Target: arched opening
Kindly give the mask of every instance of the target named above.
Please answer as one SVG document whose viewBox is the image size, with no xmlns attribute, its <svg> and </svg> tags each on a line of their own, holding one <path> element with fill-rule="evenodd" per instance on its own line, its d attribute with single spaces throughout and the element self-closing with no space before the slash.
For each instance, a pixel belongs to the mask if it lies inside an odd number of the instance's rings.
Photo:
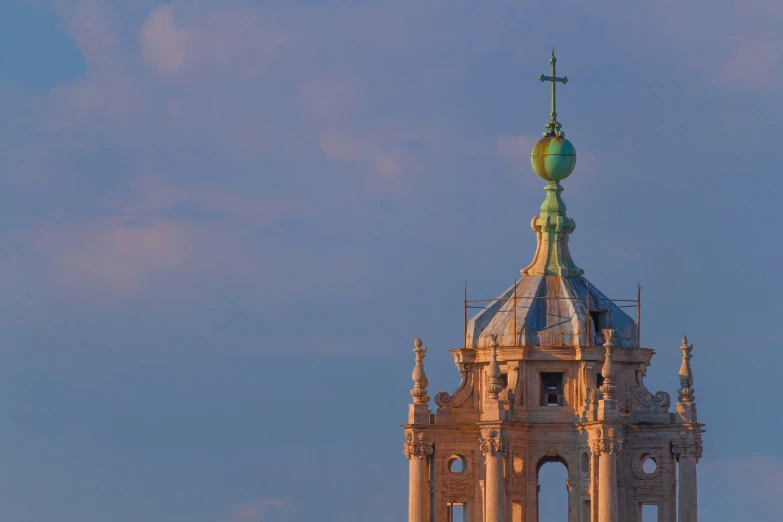
<svg viewBox="0 0 783 522">
<path fill-rule="evenodd" d="M 565 460 L 558 456 L 549 456 L 539 460 L 538 467 L 538 522 L 568 522 L 569 507 L 568 490 L 568 470 Z"/>
<path fill-rule="evenodd" d="M 447 466 L 450 473 L 459 474 L 464 474 L 467 469 L 467 461 L 465 457 L 461 455 L 452 455 L 447 461 Z"/>
<path fill-rule="evenodd" d="M 656 460 L 652 457 L 646 457 L 643 462 L 642 467 L 644 472 L 649 475 L 654 474 L 657 468 L 657 464 Z"/>
</svg>

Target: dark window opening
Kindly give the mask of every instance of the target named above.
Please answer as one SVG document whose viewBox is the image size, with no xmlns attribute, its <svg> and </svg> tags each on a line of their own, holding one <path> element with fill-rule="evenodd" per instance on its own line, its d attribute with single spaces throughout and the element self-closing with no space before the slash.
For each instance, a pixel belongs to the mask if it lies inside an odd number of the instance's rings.
<svg viewBox="0 0 783 522">
<path fill-rule="evenodd" d="M 600 372 L 597 374 L 596 381 L 597 387 L 600 388 L 603 386 L 604 382 L 604 378 Z"/>
<path fill-rule="evenodd" d="M 508 378 L 507 374 L 501 374 L 498 381 L 501 386 L 505 389 L 508 385 Z"/>
<path fill-rule="evenodd" d="M 595 334 L 601 334 L 601 329 L 607 327 L 602 320 L 606 314 L 605 312 L 595 311 L 591 311 L 590 316 L 592 320 Z"/>
<path fill-rule="evenodd" d="M 563 388 L 564 382 L 564 374 L 561 372 L 543 372 L 540 374 L 541 382 L 541 406 L 565 406 Z"/>
</svg>

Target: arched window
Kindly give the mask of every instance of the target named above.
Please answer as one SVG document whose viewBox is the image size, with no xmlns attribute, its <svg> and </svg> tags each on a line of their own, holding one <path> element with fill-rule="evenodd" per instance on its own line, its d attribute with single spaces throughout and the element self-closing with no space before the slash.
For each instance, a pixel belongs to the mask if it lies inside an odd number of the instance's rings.
<svg viewBox="0 0 783 522">
<path fill-rule="evenodd" d="M 562 458 L 558 457 L 546 457 L 538 464 L 538 483 L 539 487 L 538 498 L 538 522 L 568 522 L 568 509 L 569 505 L 568 496 L 568 470 Z"/>
</svg>

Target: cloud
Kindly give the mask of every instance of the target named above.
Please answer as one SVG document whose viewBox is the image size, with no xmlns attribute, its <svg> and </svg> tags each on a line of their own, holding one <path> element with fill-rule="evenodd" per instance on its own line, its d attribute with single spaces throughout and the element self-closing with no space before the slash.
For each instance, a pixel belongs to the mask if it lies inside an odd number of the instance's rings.
<svg viewBox="0 0 783 522">
<path fill-rule="evenodd" d="M 139 38 L 143 56 L 156 72 L 172 79 L 185 80 L 199 74 L 207 74 L 216 70 L 234 75 L 257 79 L 268 71 L 283 55 L 296 39 L 295 33 L 289 25 L 276 19 L 274 12 L 261 9 L 245 9 L 229 7 L 206 9 L 181 2 L 156 7 L 150 14 L 140 31 Z"/>
<path fill-rule="evenodd" d="M 163 5 L 155 8 L 150 14 L 141 30 L 140 38 L 143 55 L 158 72 L 165 74 L 170 74 L 181 70 L 185 62 L 188 43 L 188 33 L 177 26 L 174 17 L 174 5 Z"/>
<path fill-rule="evenodd" d="M 540 136 L 520 135 L 501 136 L 496 142 L 496 151 L 506 160 L 517 165 L 521 165 L 530 166 L 530 156 L 534 146 L 540 138 Z"/>
<path fill-rule="evenodd" d="M 415 186 L 421 186 L 429 151 L 442 147 L 444 138 L 441 132 L 436 129 L 421 126 L 410 130 L 357 133 L 338 131 L 328 131 L 321 136 L 319 144 L 322 153 L 327 157 L 351 166 L 359 172 L 365 188 L 373 192 L 402 195 L 411 193 Z M 433 179 L 437 176 L 435 172 L 427 172 L 428 178 Z"/>
<path fill-rule="evenodd" d="M 783 39 L 753 39 L 738 42 L 719 70 L 718 77 L 721 82 L 734 87 L 763 89 L 768 90 L 779 89 L 783 75 L 780 70 L 783 63 Z"/>
<path fill-rule="evenodd" d="M 229 517 L 223 520 L 223 522 L 264 522 L 269 519 L 264 515 L 268 514 L 284 512 L 290 509 L 289 504 L 281 500 L 271 499 L 263 499 L 259 500 L 254 500 L 238 507 L 234 513 Z"/>
<path fill-rule="evenodd" d="M 196 253 L 196 246 L 200 243 L 198 231 L 186 223 L 166 220 L 129 221 L 119 218 L 105 218 L 82 223 L 60 222 L 49 221 L 38 229 L 33 240 L 36 251 L 55 279 L 70 291 L 89 292 L 102 291 L 125 293 L 134 293 L 152 290 L 151 285 L 161 282 L 160 278 L 179 273 L 192 265 L 191 260 Z"/>
<path fill-rule="evenodd" d="M 131 197 L 121 195 L 109 196 L 107 203 L 122 209 L 128 217 L 158 214 L 173 209 L 183 204 L 191 204 L 205 210 L 215 211 L 221 215 L 237 219 L 247 224 L 263 227 L 271 226 L 282 216 L 294 214 L 301 215 L 309 213 L 308 205 L 298 199 L 278 197 L 264 197 L 238 193 L 211 185 L 191 186 L 173 186 L 163 178 L 146 175 L 140 177 L 133 183 Z"/>
<path fill-rule="evenodd" d="M 58 129 L 67 128 L 92 119 L 97 121 L 118 123 L 139 112 L 143 105 L 141 96 L 118 53 L 118 43 L 115 38 L 115 28 L 110 14 L 98 0 L 81 0 L 62 8 L 66 24 L 85 61 L 87 72 L 84 78 L 55 87 L 46 101 L 52 113 L 45 125 Z"/>
</svg>

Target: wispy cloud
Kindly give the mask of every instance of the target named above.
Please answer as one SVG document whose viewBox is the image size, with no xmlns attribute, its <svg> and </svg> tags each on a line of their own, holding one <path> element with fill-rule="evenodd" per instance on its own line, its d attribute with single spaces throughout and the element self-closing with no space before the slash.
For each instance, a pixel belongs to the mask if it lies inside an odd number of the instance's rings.
<svg viewBox="0 0 783 522">
<path fill-rule="evenodd" d="M 290 508 L 289 504 L 281 500 L 271 499 L 260 499 L 249 502 L 238 507 L 232 515 L 221 522 L 265 522 L 270 519 L 266 516 L 274 513 L 287 512 Z"/>
</svg>

